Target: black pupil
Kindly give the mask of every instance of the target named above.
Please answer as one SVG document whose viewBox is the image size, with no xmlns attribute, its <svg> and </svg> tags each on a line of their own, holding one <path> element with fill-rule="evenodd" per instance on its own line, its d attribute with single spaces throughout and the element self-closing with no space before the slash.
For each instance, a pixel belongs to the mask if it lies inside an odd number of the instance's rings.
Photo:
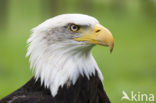
<svg viewBox="0 0 156 103">
<path fill-rule="evenodd" d="M 72 29 L 75 30 L 77 30 L 77 26 L 76 25 L 72 25 Z"/>
</svg>

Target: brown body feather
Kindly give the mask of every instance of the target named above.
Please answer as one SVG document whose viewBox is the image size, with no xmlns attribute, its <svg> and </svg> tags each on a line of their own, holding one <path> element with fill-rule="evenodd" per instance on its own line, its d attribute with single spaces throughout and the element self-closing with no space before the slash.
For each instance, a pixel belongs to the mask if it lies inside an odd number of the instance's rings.
<svg viewBox="0 0 156 103">
<path fill-rule="evenodd" d="M 63 85 L 65 86 L 59 88 L 58 94 L 54 97 L 53 98 L 49 90 L 50 89 L 45 89 L 44 86 L 41 86 L 40 80 L 36 81 L 36 83 L 34 78 L 33 78 L 22 87 L 16 91 L 6 97 L 1 100 L 0 99 L 0 103 L 110 103 L 105 91 L 104 90 L 103 85 L 96 72 L 96 75 L 90 77 L 90 80 L 88 80 L 86 76 L 80 76 L 75 84 L 76 85 L 71 85 L 68 87 L 67 85 Z"/>
</svg>

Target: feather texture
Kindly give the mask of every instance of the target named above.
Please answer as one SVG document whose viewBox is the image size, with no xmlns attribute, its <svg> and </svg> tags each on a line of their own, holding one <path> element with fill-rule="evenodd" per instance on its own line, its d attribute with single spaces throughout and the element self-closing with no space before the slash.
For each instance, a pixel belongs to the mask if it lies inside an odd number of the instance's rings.
<svg viewBox="0 0 156 103">
<path fill-rule="evenodd" d="M 110 103 L 110 102 L 104 90 L 103 85 L 101 81 L 98 76 L 97 72 L 95 72 L 95 76 L 91 76 L 89 81 L 86 76 L 79 76 L 75 84 L 76 85 L 72 85 L 69 87 L 66 85 L 59 87 L 59 89 L 57 95 L 54 97 L 51 96 L 51 91 L 43 86 L 41 86 L 40 80 L 39 78 L 36 82 L 34 78 L 33 78 L 27 83 L 22 87 L 13 93 L 1 100 L 0 99 L 0 103 Z"/>
<path fill-rule="evenodd" d="M 40 78 L 43 85 L 51 90 L 51 94 L 54 96 L 56 95 L 59 88 L 59 86 L 63 86 L 67 81 L 69 81 L 74 85 L 80 75 L 85 75 L 89 79 L 90 76 L 95 75 L 95 70 L 97 70 L 100 79 L 103 80 L 103 78 L 102 74 L 97 65 L 97 64 L 92 55 L 91 50 L 94 45 L 86 43 L 87 42 L 79 42 L 67 38 L 70 38 L 70 32 L 67 31 L 69 30 L 64 29 L 64 25 L 65 25 L 72 22 L 81 24 L 82 25 L 89 25 L 90 29 L 95 24 L 99 22 L 94 18 L 86 15 L 74 14 L 65 14 L 67 15 L 63 15 L 55 17 L 46 21 L 35 28 L 34 27 L 33 32 L 31 36 L 28 40 L 29 47 L 28 48 L 27 56 L 31 55 L 30 56 L 30 64 L 32 69 L 33 69 L 35 76 L 36 79 Z"/>
</svg>

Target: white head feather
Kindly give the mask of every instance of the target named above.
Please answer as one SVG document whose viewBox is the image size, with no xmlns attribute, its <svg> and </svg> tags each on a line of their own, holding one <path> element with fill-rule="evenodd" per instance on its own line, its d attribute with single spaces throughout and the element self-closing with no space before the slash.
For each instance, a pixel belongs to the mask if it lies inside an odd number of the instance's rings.
<svg viewBox="0 0 156 103">
<path fill-rule="evenodd" d="M 79 42 L 72 40 L 68 39 L 60 41 L 54 39 L 59 39 L 57 38 L 59 31 L 60 30 L 58 30 L 54 32 L 54 29 L 57 28 L 61 27 L 67 24 L 68 23 L 72 23 L 84 25 L 89 25 L 92 27 L 99 22 L 94 18 L 86 15 L 78 14 L 66 14 L 58 16 L 57 16 L 51 19 L 47 20 L 35 28 L 34 27 L 33 32 L 31 36 L 28 40 L 29 46 L 27 54 L 27 56 L 30 56 L 30 60 L 31 66 L 34 70 L 35 77 L 36 79 L 40 78 L 41 79 L 41 83 L 46 87 L 50 89 L 52 95 L 56 97 L 58 89 L 61 85 L 61 87 L 67 83 L 67 81 L 69 81 L 73 84 L 75 84 L 77 80 L 80 75 L 85 75 L 89 80 L 91 75 L 95 75 L 95 71 L 97 71 L 100 79 L 103 80 L 103 77 L 101 72 L 98 67 L 96 62 L 93 56 L 92 57 L 91 48 L 94 46 L 88 44 L 84 42 Z M 63 35 L 61 36 L 67 36 L 66 32 L 65 31 Z"/>
</svg>

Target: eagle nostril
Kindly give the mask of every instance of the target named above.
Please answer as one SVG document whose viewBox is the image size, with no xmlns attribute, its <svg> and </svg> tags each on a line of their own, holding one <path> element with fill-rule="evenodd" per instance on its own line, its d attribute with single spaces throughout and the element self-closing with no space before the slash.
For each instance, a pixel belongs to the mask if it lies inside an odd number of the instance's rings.
<svg viewBox="0 0 156 103">
<path fill-rule="evenodd" d="M 99 28 L 98 30 L 94 31 L 97 33 L 101 31 Z"/>
</svg>

